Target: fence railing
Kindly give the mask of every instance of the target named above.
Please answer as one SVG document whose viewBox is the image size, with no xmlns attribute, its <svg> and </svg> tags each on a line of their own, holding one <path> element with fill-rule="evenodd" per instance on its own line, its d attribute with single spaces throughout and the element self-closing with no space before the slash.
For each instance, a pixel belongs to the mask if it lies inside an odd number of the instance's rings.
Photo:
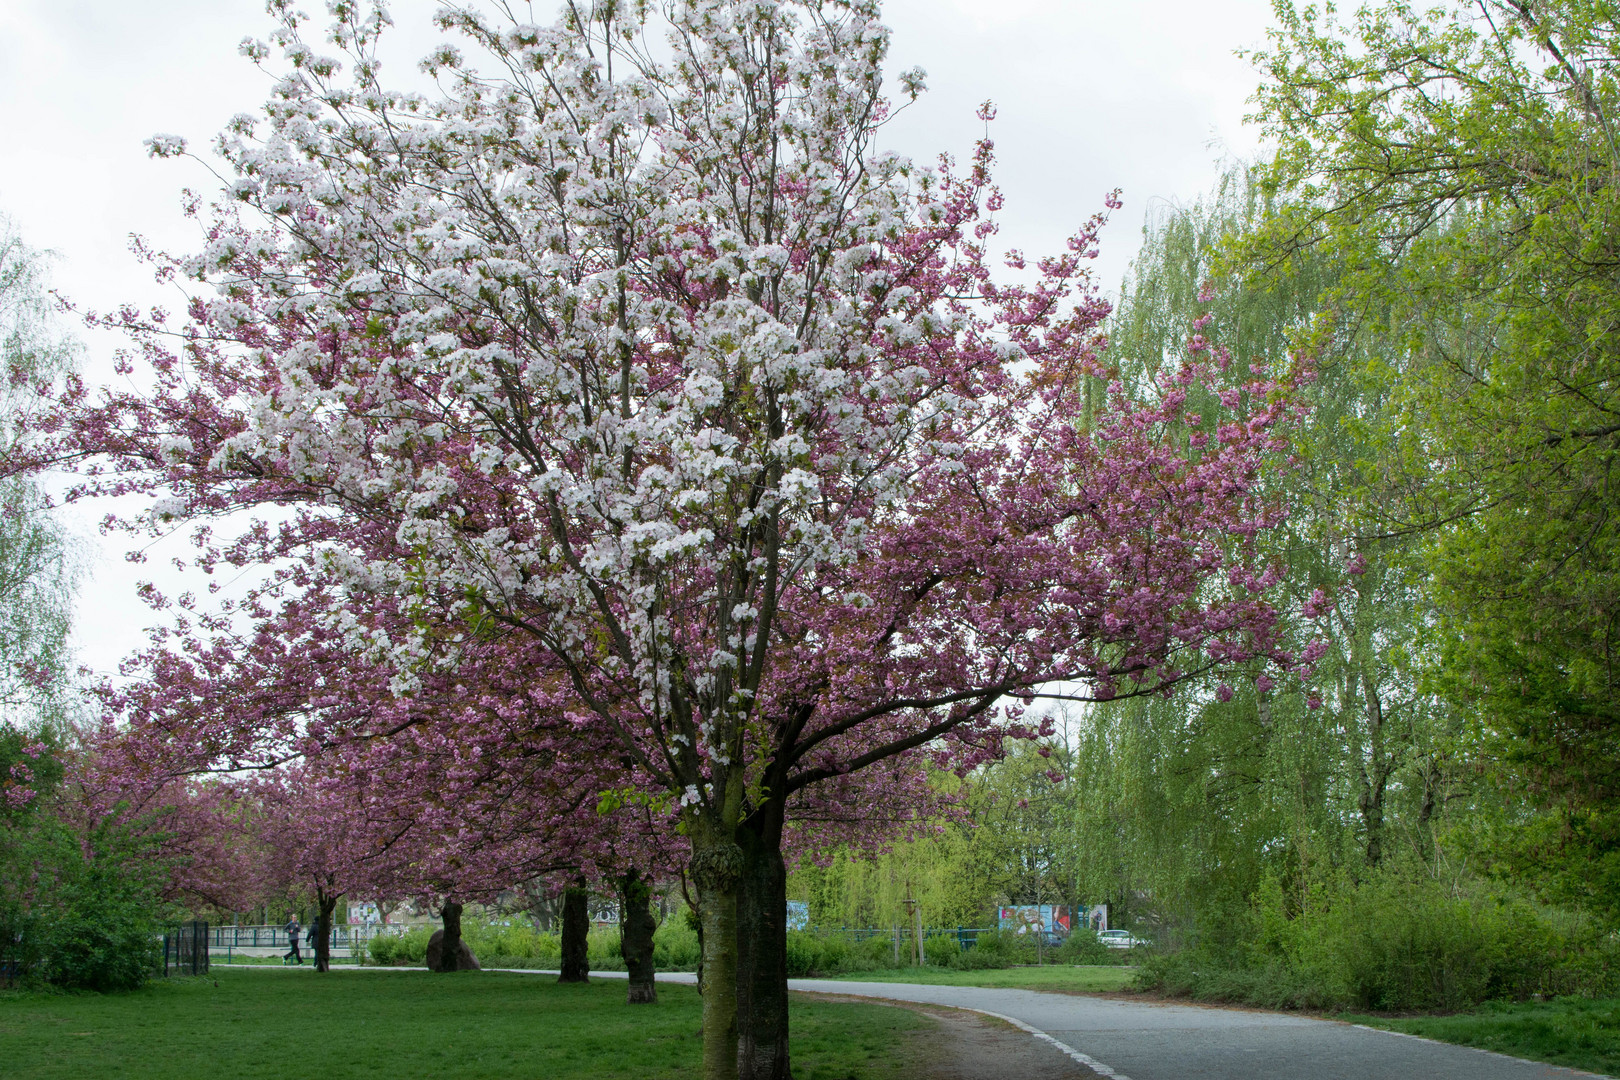
<svg viewBox="0 0 1620 1080">
<path fill-rule="evenodd" d="M 173 927 L 163 935 L 163 975 L 200 975 L 208 972 L 210 964 L 210 953 L 209 949 L 210 931 L 209 922 L 195 921 Z"/>
<path fill-rule="evenodd" d="M 272 949 L 285 950 L 290 947 L 285 929 L 279 925 L 209 925 L 205 923 L 208 945 L 214 950 L 229 953 L 238 949 Z M 887 941 L 897 940 L 902 950 L 915 938 L 915 928 L 907 926 L 862 927 L 810 925 L 802 929 L 826 937 L 842 937 L 854 944 L 877 938 Z M 333 950 L 363 950 L 372 938 L 387 935 L 400 935 L 410 928 L 382 924 L 336 925 L 332 929 L 329 947 Z M 924 939 L 953 938 L 962 952 L 977 946 L 979 934 L 996 933 L 995 927 L 923 927 Z M 301 927 L 299 946 L 307 950 L 307 927 Z"/>
<path fill-rule="evenodd" d="M 901 942 L 912 941 L 915 936 L 914 928 L 903 926 L 893 927 L 829 927 L 812 925 L 804 928 L 809 932 L 826 937 L 845 937 L 853 944 L 876 938 L 892 940 L 898 937 Z M 923 927 L 923 939 L 951 937 L 956 940 L 960 949 L 965 951 L 976 946 L 978 935 L 995 932 L 993 928 L 942 927 Z"/>
<path fill-rule="evenodd" d="M 284 926 L 268 925 L 214 925 L 209 932 L 209 945 L 215 949 L 258 948 L 289 948 L 290 944 Z M 381 934 L 400 933 L 402 928 L 377 925 L 355 925 L 333 924 L 330 941 L 331 948 L 347 948 L 353 945 L 360 945 Z M 308 925 L 300 927 L 300 948 L 305 947 Z"/>
</svg>

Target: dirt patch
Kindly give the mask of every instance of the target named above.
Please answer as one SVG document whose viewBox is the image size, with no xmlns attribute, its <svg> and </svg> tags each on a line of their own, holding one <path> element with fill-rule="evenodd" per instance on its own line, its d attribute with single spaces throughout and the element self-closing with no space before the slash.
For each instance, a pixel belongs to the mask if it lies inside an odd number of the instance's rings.
<svg viewBox="0 0 1620 1080">
<path fill-rule="evenodd" d="M 887 999 L 819 994 L 817 999 L 878 1003 L 905 1008 L 933 1019 L 938 1027 L 912 1036 L 913 1061 L 912 1080 L 1098 1080 L 1100 1075 L 1076 1062 L 1050 1044 L 1000 1020 L 963 1010 Z"/>
</svg>

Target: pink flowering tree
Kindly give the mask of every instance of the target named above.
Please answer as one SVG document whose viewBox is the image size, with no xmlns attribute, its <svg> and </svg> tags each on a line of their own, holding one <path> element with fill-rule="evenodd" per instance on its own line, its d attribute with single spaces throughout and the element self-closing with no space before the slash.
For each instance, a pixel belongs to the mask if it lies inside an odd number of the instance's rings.
<svg viewBox="0 0 1620 1080">
<path fill-rule="evenodd" d="M 1207 666 L 1266 655 L 1287 666 L 1253 539 L 1280 519 L 1258 482 L 1281 453 L 1296 371 L 1238 371 L 1199 337 L 1144 390 L 1128 391 L 1108 365 L 1098 327 L 1107 311 L 1085 278 L 1101 218 L 1007 285 L 988 266 L 991 145 L 981 144 L 963 171 L 876 152 L 887 36 L 874 0 L 689 0 L 661 25 L 640 5 L 569 6 L 555 26 L 501 22 L 458 8 L 438 17 L 459 38 L 426 60 L 440 91 L 426 98 L 385 87 L 374 52 L 386 15 L 337 2 L 331 57 L 309 44 L 291 7 L 277 2 L 284 73 L 262 115 L 240 117 L 218 143 L 238 205 L 209 215 L 204 251 L 160 266 L 198 291 L 184 321 L 124 313 L 143 390 L 70 393 L 48 452 L 88 470 L 79 494 L 150 494 L 150 528 L 273 506 L 272 521 L 230 540 L 199 532 L 202 566 L 266 564 L 308 553 L 325 587 L 398 605 L 400 631 L 343 630 L 395 672 L 400 696 L 429 674 L 454 675 L 470 642 L 520 642 L 573 724 L 614 745 L 641 789 L 678 807 L 703 927 L 705 1076 L 787 1076 L 783 834 L 788 816 L 900 755 L 924 753 L 964 771 L 996 753 L 1038 699 L 1157 693 Z M 184 152 L 177 139 L 157 138 L 156 154 Z"/>
<path fill-rule="evenodd" d="M 103 731 L 84 731 L 69 774 L 81 792 L 79 811 L 87 828 L 113 825 L 140 839 L 163 868 L 162 898 L 191 910 L 243 911 L 280 892 L 269 846 L 261 831 L 261 810 L 236 782 L 204 775 L 174 776 L 128 756 L 126 747 L 111 743 Z"/>
<path fill-rule="evenodd" d="M 93 769 L 105 802 L 127 818 L 165 823 L 196 803 L 197 790 L 228 791 L 242 812 L 197 819 L 213 827 L 166 833 L 180 887 L 221 876 L 225 865 L 184 838 L 247 846 L 260 853 L 258 873 L 238 872 L 238 880 L 314 894 L 320 932 L 316 966 L 325 971 L 331 914 L 343 893 L 416 897 L 435 902 L 444 917 L 446 970 L 455 970 L 461 909 L 466 900 L 488 901 L 520 882 L 548 876 L 619 882 L 629 875 L 668 876 L 685 858 L 685 842 L 668 827 L 668 807 L 626 796 L 646 789 L 616 745 L 564 709 L 542 673 L 547 654 L 520 640 L 465 643 L 455 665 L 417 672 L 409 691 L 398 690 L 399 673 L 349 642 L 355 624 L 376 635 L 408 629 L 389 603 L 367 609 L 348 597 L 338 618 L 329 592 L 313 587 L 256 620 L 247 635 L 219 631 L 205 645 L 182 614 L 171 628 L 154 631 L 155 647 L 125 665 L 126 682 L 101 689 L 108 720 L 96 735 Z M 634 990 L 650 1001 L 651 968 Z"/>
<path fill-rule="evenodd" d="M 455 668 L 425 671 L 408 694 L 390 690 L 400 675 L 348 644 L 350 627 L 363 621 L 372 635 L 402 630 L 391 604 L 365 609 L 348 596 L 340 619 L 316 614 L 335 599 L 320 589 L 300 589 L 297 599 L 252 623 L 249 634 L 214 633 L 205 643 L 182 608 L 170 627 L 153 630 L 154 647 L 124 664 L 124 682 L 100 690 L 108 721 L 86 741 L 94 749 L 82 774 L 111 813 L 161 837 L 175 898 L 233 909 L 289 893 L 314 897 L 319 942 L 328 942 L 331 914 L 342 894 L 416 896 L 437 905 L 445 920 L 446 956 L 454 959 L 462 902 L 490 902 L 520 882 L 567 890 L 582 880 L 619 894 L 627 914 L 622 933 L 632 1002 L 654 1001 L 650 886 L 675 875 L 687 859 L 684 838 L 670 828 L 667 800 L 650 799 L 614 739 L 583 745 L 601 732 L 563 709 L 538 676 L 548 655 L 525 639 L 508 637 L 466 645 Z M 902 755 L 828 784 L 824 798 L 790 807 L 789 851 L 807 853 L 833 845 L 876 843 L 944 808 L 913 755 Z M 575 950 L 579 978 L 584 974 L 582 935 Z M 316 965 L 326 969 L 326 949 L 317 946 Z"/>
</svg>

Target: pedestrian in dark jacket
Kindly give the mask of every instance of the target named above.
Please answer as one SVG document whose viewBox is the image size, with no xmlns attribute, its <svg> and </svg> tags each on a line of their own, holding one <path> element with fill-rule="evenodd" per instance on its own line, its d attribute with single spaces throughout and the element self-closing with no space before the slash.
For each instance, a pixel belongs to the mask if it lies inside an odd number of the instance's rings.
<svg viewBox="0 0 1620 1080">
<path fill-rule="evenodd" d="M 303 958 L 300 951 L 300 940 L 301 928 L 297 916 L 295 915 L 289 919 L 284 928 L 287 932 L 290 944 L 289 950 L 284 956 L 284 963 L 303 963 Z"/>
</svg>

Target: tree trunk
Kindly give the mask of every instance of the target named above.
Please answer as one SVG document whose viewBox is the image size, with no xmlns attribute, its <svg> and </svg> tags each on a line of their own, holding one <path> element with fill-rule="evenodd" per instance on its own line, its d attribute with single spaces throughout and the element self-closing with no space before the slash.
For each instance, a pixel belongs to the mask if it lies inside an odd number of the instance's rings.
<svg viewBox="0 0 1620 1080">
<path fill-rule="evenodd" d="M 656 926 L 650 908 L 651 890 L 633 867 L 621 878 L 621 952 L 628 974 L 628 1004 L 657 1003 L 657 994 L 655 982 L 654 937 Z"/>
<path fill-rule="evenodd" d="M 770 800 L 737 830 L 744 859 L 737 894 L 737 976 L 738 1080 L 791 1080 L 788 1038 L 788 994 L 786 964 L 786 869 L 781 853 L 781 799 Z"/>
<path fill-rule="evenodd" d="M 703 982 L 702 989 L 703 1080 L 730 1080 L 738 1076 L 738 890 L 745 856 L 734 840 L 714 828 L 705 826 L 693 831 L 692 875 L 696 886 L 701 929 Z"/>
<path fill-rule="evenodd" d="M 314 953 L 314 969 L 319 972 L 328 972 L 330 968 L 330 949 L 332 933 L 333 914 L 338 900 L 341 894 L 328 894 L 323 887 L 317 885 L 317 900 L 318 906 L 315 925 L 316 933 Z"/>
<path fill-rule="evenodd" d="M 437 970 L 441 972 L 454 972 L 459 970 L 461 945 L 461 917 L 464 905 L 447 896 L 441 907 L 441 918 L 443 925 L 443 934 L 439 962 Z"/>
<path fill-rule="evenodd" d="M 580 877 L 575 884 L 564 890 L 559 983 L 585 983 L 589 981 L 588 941 L 589 919 L 585 881 Z"/>
</svg>

